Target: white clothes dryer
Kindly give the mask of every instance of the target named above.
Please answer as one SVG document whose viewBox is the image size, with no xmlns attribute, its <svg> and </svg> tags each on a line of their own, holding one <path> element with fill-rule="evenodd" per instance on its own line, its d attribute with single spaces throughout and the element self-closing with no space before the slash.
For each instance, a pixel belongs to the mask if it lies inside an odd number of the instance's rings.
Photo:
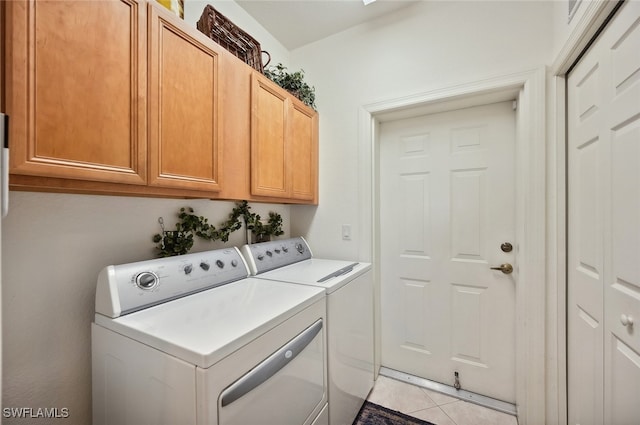
<svg viewBox="0 0 640 425">
<path fill-rule="evenodd" d="M 238 249 L 233 248 L 106 267 L 98 277 L 95 321 L 92 325 L 93 425 L 265 425 L 327 425 L 326 309 L 324 293 L 318 288 L 248 278 L 247 266 Z"/>
<path fill-rule="evenodd" d="M 294 283 L 302 286 L 322 288 L 326 292 L 327 306 L 329 396 L 329 425 L 351 425 L 373 386 L 374 376 L 374 358 L 373 283 L 370 263 L 361 263 L 338 260 L 320 259 L 313 257 L 308 244 L 303 237 L 242 246 L 241 251 L 248 263 L 252 275 L 260 279 Z"/>
</svg>

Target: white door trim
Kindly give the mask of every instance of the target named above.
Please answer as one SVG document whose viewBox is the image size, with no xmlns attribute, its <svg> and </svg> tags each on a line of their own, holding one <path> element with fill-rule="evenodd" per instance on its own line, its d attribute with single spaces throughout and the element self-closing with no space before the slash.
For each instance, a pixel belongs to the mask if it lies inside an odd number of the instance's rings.
<svg viewBox="0 0 640 425">
<path fill-rule="evenodd" d="M 577 60 L 595 35 L 605 22 L 610 14 L 618 5 L 618 1 L 604 0 L 592 0 L 594 1 L 584 2 L 579 6 L 585 8 L 578 23 L 577 23 L 563 47 L 556 58 L 551 68 L 553 74 L 557 76 L 564 76 Z"/>
<path fill-rule="evenodd" d="M 546 267 L 546 178 L 545 121 L 545 69 L 541 67 L 533 70 L 480 80 L 423 93 L 366 104 L 361 107 L 359 113 L 359 180 L 360 235 L 359 254 L 361 259 L 374 261 L 376 325 L 376 371 L 380 365 L 380 302 L 379 261 L 380 254 L 378 205 L 378 124 L 385 115 L 401 110 L 418 108 L 424 111 L 434 112 L 487 103 L 506 93 L 518 99 L 517 130 L 517 162 L 516 203 L 519 275 L 516 296 L 517 321 L 516 364 L 516 403 L 520 425 L 545 423 L 546 295 L 545 281 Z"/>
</svg>

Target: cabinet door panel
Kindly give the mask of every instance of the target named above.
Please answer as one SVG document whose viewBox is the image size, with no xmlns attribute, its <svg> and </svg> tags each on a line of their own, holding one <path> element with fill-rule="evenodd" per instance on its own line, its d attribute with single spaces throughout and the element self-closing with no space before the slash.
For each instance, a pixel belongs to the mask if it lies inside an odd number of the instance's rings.
<svg viewBox="0 0 640 425">
<path fill-rule="evenodd" d="M 146 180 L 145 86 L 146 76 L 144 21 L 146 16 L 145 11 L 135 0 L 114 0 L 101 2 L 52 1 L 19 1 L 7 3 L 8 40 L 7 45 L 8 81 L 7 109 L 12 116 L 11 139 L 12 146 L 11 173 L 87 180 L 144 184 Z"/>
<path fill-rule="evenodd" d="M 294 103 L 291 109 L 291 130 L 290 135 L 292 147 L 292 159 L 291 163 L 292 179 L 292 197 L 296 199 L 315 201 L 317 194 L 317 187 L 318 167 L 317 152 L 318 134 L 317 121 L 318 115 L 309 108 L 298 106 Z"/>
<path fill-rule="evenodd" d="M 206 44 L 195 38 L 167 12 L 154 5 L 150 5 L 150 84 L 149 88 L 150 110 L 149 124 L 150 185 L 214 191 L 220 191 L 220 157 L 218 137 L 218 53 L 210 47 L 213 43 Z"/>
<path fill-rule="evenodd" d="M 253 74 L 252 81 L 251 151 L 251 195 L 281 197 L 290 197 L 287 167 L 289 160 L 289 147 L 287 143 L 287 96 L 279 90 L 274 89 L 271 84 L 263 78 Z"/>
</svg>

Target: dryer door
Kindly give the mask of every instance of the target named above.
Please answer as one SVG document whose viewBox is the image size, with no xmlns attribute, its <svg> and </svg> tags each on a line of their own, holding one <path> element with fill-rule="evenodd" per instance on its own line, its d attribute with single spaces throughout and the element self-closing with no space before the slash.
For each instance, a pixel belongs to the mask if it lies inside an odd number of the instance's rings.
<svg viewBox="0 0 640 425">
<path fill-rule="evenodd" d="M 311 425 L 327 402 L 326 338 L 325 319 L 326 304 L 324 298 L 235 352 L 207 370 L 200 370 L 199 388 L 200 418 L 198 424 L 215 425 Z"/>
<path fill-rule="evenodd" d="M 319 320 L 305 330 L 224 390 L 219 399 L 219 425 L 275 424 L 274 425 L 292 424 L 299 425 L 306 423 L 324 395 L 324 370 L 322 357 L 322 320 Z"/>
</svg>

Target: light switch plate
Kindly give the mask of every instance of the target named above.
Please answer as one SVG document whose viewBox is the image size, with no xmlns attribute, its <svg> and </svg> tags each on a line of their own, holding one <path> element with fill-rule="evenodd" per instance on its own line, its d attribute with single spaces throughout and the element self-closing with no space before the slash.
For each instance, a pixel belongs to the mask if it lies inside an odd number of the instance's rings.
<svg viewBox="0 0 640 425">
<path fill-rule="evenodd" d="M 349 224 L 343 224 L 342 227 L 342 239 L 345 240 L 351 240 L 351 225 Z"/>
</svg>

